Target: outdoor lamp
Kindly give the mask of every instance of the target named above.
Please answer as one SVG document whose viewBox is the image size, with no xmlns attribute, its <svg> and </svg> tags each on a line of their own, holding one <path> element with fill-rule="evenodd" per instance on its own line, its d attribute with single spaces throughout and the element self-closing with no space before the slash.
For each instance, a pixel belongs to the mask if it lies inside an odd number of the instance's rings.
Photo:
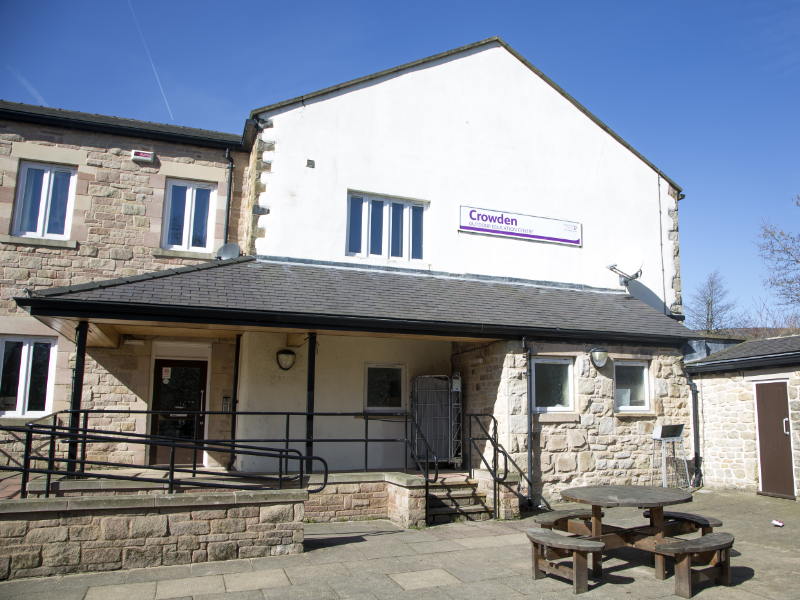
<svg viewBox="0 0 800 600">
<path fill-rule="evenodd" d="M 601 347 L 597 347 L 592 349 L 589 353 L 591 362 L 593 366 L 597 369 L 602 368 L 606 363 L 608 359 L 608 351 Z"/>
<path fill-rule="evenodd" d="M 278 366 L 283 370 L 289 370 L 293 365 L 295 361 L 296 356 L 294 352 L 289 350 L 284 349 L 278 351 L 276 355 Z"/>
</svg>

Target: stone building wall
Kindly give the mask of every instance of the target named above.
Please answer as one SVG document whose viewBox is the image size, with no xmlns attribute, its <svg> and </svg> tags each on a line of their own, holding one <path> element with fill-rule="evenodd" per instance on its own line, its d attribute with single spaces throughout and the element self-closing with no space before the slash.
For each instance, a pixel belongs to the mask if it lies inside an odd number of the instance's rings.
<svg viewBox="0 0 800 600">
<path fill-rule="evenodd" d="M 560 500 L 560 490 L 572 486 L 602 484 L 648 484 L 651 473 L 652 432 L 655 424 L 684 423 L 687 454 L 691 462 L 691 393 L 682 370 L 682 357 L 679 349 L 594 343 L 542 342 L 531 340 L 532 356 L 569 357 L 573 359 L 574 413 L 534 413 L 533 418 L 532 454 L 533 496 L 542 495 L 551 502 Z M 526 357 L 520 341 L 489 343 L 454 344 L 454 367 L 463 376 L 464 413 L 493 414 L 498 421 L 498 439 L 523 474 L 527 474 L 527 372 Z M 614 359 L 643 360 L 649 363 L 650 387 L 650 411 L 638 414 L 614 412 Z M 590 365 L 587 351 L 598 345 L 604 345 L 610 356 L 608 363 L 599 371 Z M 484 468 L 474 450 L 471 457 L 473 468 Z M 491 446 L 483 443 L 484 455 L 490 460 Z M 527 493 L 527 483 L 524 477 L 520 483 L 521 494 Z M 473 424 L 473 435 L 477 435 L 478 428 Z M 465 436 L 469 430 L 468 421 L 465 425 Z"/>
<path fill-rule="evenodd" d="M 303 528 L 305 491 L 285 491 L 247 492 L 165 496 L 127 496 L 34 500 L 9 500 L 0 502 L 0 579 L 12 579 L 92 571 L 102 571 L 229 560 L 299 553 L 303 552 L 304 532 Z"/>
<path fill-rule="evenodd" d="M 701 454 L 703 458 L 703 478 L 705 485 L 714 488 L 753 492 L 759 491 L 759 466 L 755 387 L 758 382 L 758 372 L 697 374 L 693 378 L 698 388 L 700 411 Z M 768 380 L 786 380 L 789 394 L 789 415 L 792 444 L 796 495 L 800 497 L 800 407 L 800 370 L 778 373 L 765 371 Z"/>
</svg>

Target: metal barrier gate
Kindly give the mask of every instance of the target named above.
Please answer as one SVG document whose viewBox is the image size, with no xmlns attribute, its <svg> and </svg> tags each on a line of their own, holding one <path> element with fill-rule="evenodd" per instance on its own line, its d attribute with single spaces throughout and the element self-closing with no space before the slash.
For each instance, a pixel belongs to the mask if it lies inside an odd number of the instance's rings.
<svg viewBox="0 0 800 600">
<path fill-rule="evenodd" d="M 462 425 L 461 380 L 459 374 L 455 373 L 452 379 L 444 375 L 434 376 L 417 376 L 412 381 L 412 413 L 418 426 L 413 432 L 413 447 L 419 453 L 423 440 L 417 436 L 421 433 L 436 455 L 439 462 L 448 462 L 455 468 L 460 468 L 462 463 Z"/>
</svg>

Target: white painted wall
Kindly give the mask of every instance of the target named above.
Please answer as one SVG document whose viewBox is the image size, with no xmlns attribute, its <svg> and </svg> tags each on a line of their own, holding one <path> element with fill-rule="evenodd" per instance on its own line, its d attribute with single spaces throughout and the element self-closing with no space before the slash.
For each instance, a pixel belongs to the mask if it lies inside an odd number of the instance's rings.
<svg viewBox="0 0 800 600">
<path fill-rule="evenodd" d="M 333 336 L 319 336 L 316 364 L 315 412 L 362 412 L 364 400 L 364 369 L 367 362 L 406 364 L 408 380 L 418 375 L 450 375 L 450 341 L 439 341 Z M 286 347 L 286 334 L 246 333 L 242 337 L 241 356 L 241 379 L 239 411 L 305 412 L 308 357 L 308 344 L 294 350 L 298 356 L 294 365 L 289 371 L 282 371 L 276 363 L 276 352 Z M 346 444 L 317 442 L 313 453 L 326 458 L 331 470 L 363 470 L 363 443 Z M 237 439 L 285 438 L 285 418 L 241 416 L 237 424 Z M 364 438 L 364 419 L 351 417 L 317 417 L 315 423 L 315 438 Z M 403 444 L 376 444 L 369 447 L 369 469 L 402 468 L 404 463 Z M 369 420 L 370 438 L 403 438 L 403 424 Z M 277 464 L 239 456 L 236 468 L 241 471 L 277 472 Z M 305 438 L 305 417 L 292 417 L 290 437 Z M 292 445 L 304 453 L 304 443 Z M 295 460 L 291 468 L 298 466 Z"/>
<path fill-rule="evenodd" d="M 574 283 L 618 289 L 618 278 L 604 267 L 617 261 L 625 269 L 624 258 L 638 249 L 643 259 L 643 284 L 669 305 L 675 302 L 673 244 L 666 233 L 671 223 L 667 211 L 677 205 L 664 180 L 500 45 L 489 45 L 295 106 L 260 114 L 274 124 L 261 133 L 263 140 L 276 142 L 276 150 L 265 152 L 263 158 L 272 162 L 272 171 L 261 176 L 266 188 L 258 202 L 272 211 L 258 220 L 267 235 L 255 243 L 258 254 L 355 263 L 385 264 L 458 273 L 472 273 Z M 348 257 L 345 253 L 348 189 L 430 202 L 425 218 L 424 261 Z M 460 204 L 582 222 L 585 246 L 580 248 L 457 232 Z M 306 168 L 307 159 L 315 160 L 316 168 Z"/>
</svg>

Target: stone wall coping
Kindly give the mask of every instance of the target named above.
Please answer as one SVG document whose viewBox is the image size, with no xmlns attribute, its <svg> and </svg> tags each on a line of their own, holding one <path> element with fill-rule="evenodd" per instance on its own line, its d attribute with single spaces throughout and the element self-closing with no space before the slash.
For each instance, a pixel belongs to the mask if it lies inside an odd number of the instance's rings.
<svg viewBox="0 0 800 600">
<path fill-rule="evenodd" d="M 199 260 L 205 260 L 210 261 L 215 260 L 215 254 L 212 252 L 196 252 L 184 251 L 168 250 L 160 248 L 153 248 L 151 253 L 154 258 L 181 258 Z"/>
<path fill-rule="evenodd" d="M 240 505 L 253 504 L 273 504 L 289 502 L 305 502 L 310 494 L 305 490 L 258 490 L 203 494 L 199 493 L 187 493 L 172 495 L 154 495 L 150 496 L 130 495 L 80 497 L 73 498 L 0 500 L 0 514 L 32 512 L 56 512 L 76 510 L 115 510 L 137 508 L 158 508 L 188 506 Z"/>
<path fill-rule="evenodd" d="M 403 473 L 390 472 L 385 474 L 385 481 L 402 487 L 411 488 L 416 488 L 425 487 L 425 480 L 423 477 L 415 475 L 410 475 Z"/>
<path fill-rule="evenodd" d="M 421 476 L 415 475 L 411 475 L 400 472 L 373 472 L 371 473 L 343 473 L 329 474 L 328 479 L 328 484 L 357 483 L 374 483 L 387 482 L 404 487 L 424 487 L 424 480 Z M 322 482 L 322 475 L 312 475 L 309 479 L 309 484 L 318 484 Z"/>
<path fill-rule="evenodd" d="M 580 415 L 577 413 L 533 413 L 532 415 L 534 423 L 565 423 L 580 422 Z"/>
</svg>

